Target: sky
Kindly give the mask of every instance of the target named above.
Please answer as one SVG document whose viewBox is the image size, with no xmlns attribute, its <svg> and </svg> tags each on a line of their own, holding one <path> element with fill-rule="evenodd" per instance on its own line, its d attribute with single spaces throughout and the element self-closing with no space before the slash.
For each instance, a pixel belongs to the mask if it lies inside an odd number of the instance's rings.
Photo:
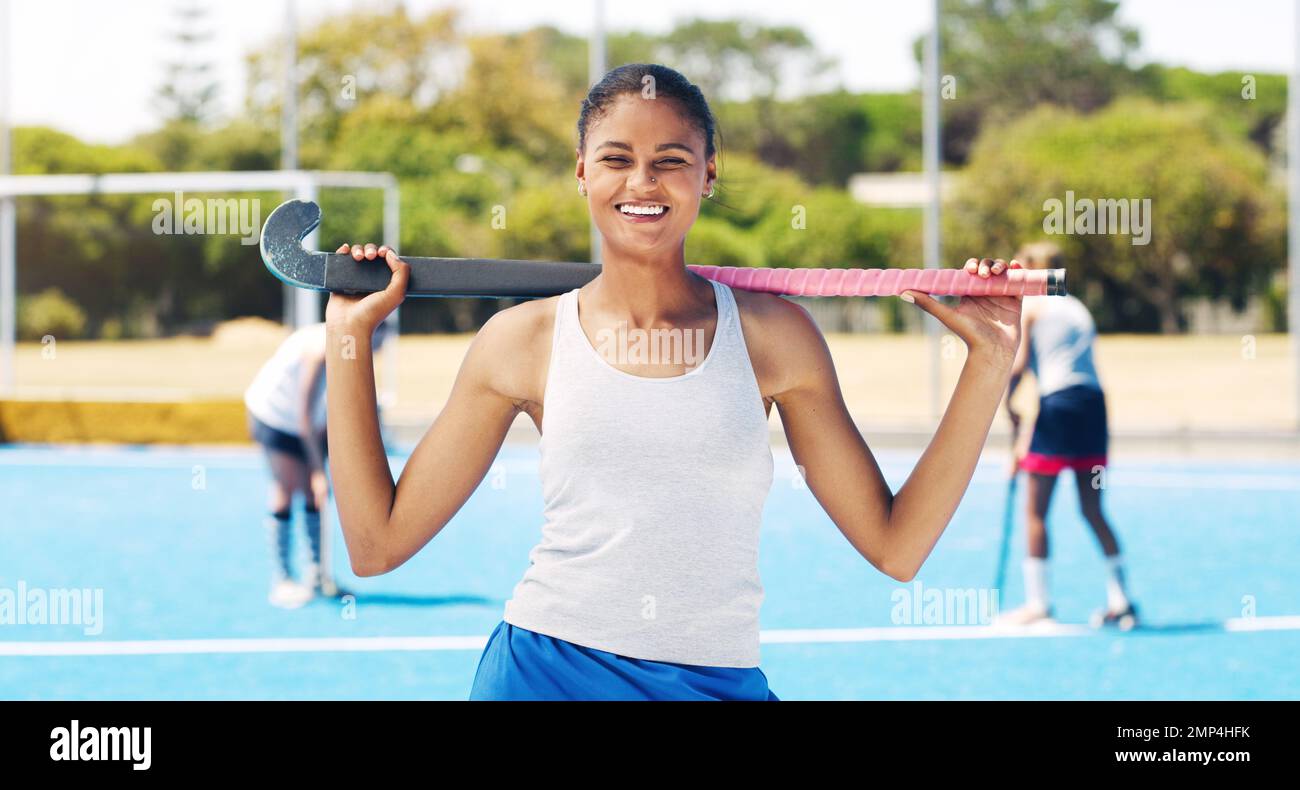
<svg viewBox="0 0 1300 790">
<path fill-rule="evenodd" d="M 0 34 L 0 57 L 8 56 L 12 124 L 49 125 L 93 142 L 117 143 L 159 124 L 152 100 L 170 50 L 167 32 L 173 25 L 173 0 L 0 0 L 10 4 L 8 47 Z M 695 0 L 659 0 L 653 3 L 606 0 L 606 29 L 664 32 L 678 19 L 696 16 L 718 19 L 741 17 L 764 23 L 797 25 L 806 31 L 822 53 L 839 59 L 838 81 L 851 91 L 888 91 L 914 88 L 919 78 L 910 43 L 930 26 L 929 3 L 918 0 L 713 0 L 706 5 Z M 1120 17 L 1139 30 L 1142 42 L 1138 60 L 1188 66 L 1202 71 L 1235 70 L 1283 73 L 1292 69 L 1295 40 L 1294 0 L 1122 0 Z M 222 86 L 221 106 L 230 114 L 242 105 L 245 54 L 268 43 L 284 25 L 284 0 L 225 0 L 213 3 L 216 37 L 209 50 Z M 594 0 L 474 0 L 460 4 L 470 32 L 519 30 L 545 23 L 582 36 L 590 31 Z M 382 5 L 361 0 L 296 0 L 300 26 L 349 8 Z M 406 0 L 412 15 L 453 4 L 443 0 Z"/>
</svg>

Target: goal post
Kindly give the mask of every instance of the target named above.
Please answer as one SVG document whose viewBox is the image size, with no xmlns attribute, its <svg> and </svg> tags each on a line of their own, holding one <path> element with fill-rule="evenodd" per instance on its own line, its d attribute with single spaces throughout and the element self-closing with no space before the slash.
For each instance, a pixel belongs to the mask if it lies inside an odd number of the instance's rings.
<svg viewBox="0 0 1300 790">
<path fill-rule="evenodd" d="M 316 200 L 321 188 L 377 189 L 383 192 L 383 243 L 397 248 L 400 236 L 400 194 L 396 178 L 391 173 L 283 170 L 260 171 L 27 175 L 0 175 L 0 398 L 13 397 L 18 387 L 15 365 L 17 280 L 16 239 L 16 199 L 20 197 L 110 194 L 142 194 L 277 192 L 289 193 L 300 199 Z M 388 317 L 391 331 L 381 353 L 381 381 L 378 398 L 381 407 L 394 407 L 397 397 L 398 310 Z M 321 320 L 318 293 L 294 288 L 294 295 L 285 303 L 292 313 L 292 325 L 304 326 Z M 330 529 L 323 522 L 321 538 L 321 580 L 323 591 L 332 595 L 336 589 L 332 573 Z M 263 266 L 256 245 L 250 248 L 250 265 Z M 318 231 L 313 231 L 303 243 L 313 249 L 318 247 Z"/>
</svg>

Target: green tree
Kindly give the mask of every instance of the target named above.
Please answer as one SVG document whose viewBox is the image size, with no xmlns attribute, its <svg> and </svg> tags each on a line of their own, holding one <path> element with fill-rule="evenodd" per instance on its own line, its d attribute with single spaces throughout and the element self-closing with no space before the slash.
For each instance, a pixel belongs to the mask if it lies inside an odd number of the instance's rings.
<svg viewBox="0 0 1300 790">
<path fill-rule="evenodd" d="M 766 252 L 766 265 L 776 267 L 815 268 L 878 268 L 894 265 L 889 259 L 890 239 L 874 221 L 880 216 L 839 189 L 819 188 L 810 190 L 787 212 L 771 211 L 757 231 Z"/>
<path fill-rule="evenodd" d="M 1280 158 L 1283 154 L 1281 130 L 1286 112 L 1287 79 L 1285 75 L 1234 71 L 1209 74 L 1194 71 L 1184 67 L 1172 67 L 1149 63 L 1140 70 L 1141 94 L 1167 103 L 1200 102 L 1211 106 L 1222 124 Z"/>
<path fill-rule="evenodd" d="M 454 86 L 454 80 L 444 76 L 447 66 L 461 54 L 457 9 L 440 10 L 412 19 L 403 5 L 396 4 L 380 12 L 359 10 L 326 18 L 319 25 L 301 32 L 298 43 L 298 106 L 301 144 L 300 159 L 303 167 L 318 167 L 328 157 L 344 118 L 365 97 L 384 94 L 403 98 L 426 110 Z M 247 116 L 278 130 L 283 88 L 282 41 L 248 55 Z"/>
<path fill-rule="evenodd" d="M 467 41 L 470 59 L 463 81 L 446 96 L 447 112 L 461 123 L 466 134 L 492 148 L 518 150 L 539 162 L 559 170 L 573 167 L 578 103 L 585 90 L 573 91 L 573 85 L 543 59 L 544 38 L 531 31 L 524 35 L 475 37 Z"/>
<path fill-rule="evenodd" d="M 216 112 L 215 101 L 220 87 L 213 75 L 213 64 L 204 49 L 213 39 L 209 10 L 203 0 L 179 0 L 174 7 L 174 26 L 169 34 L 175 49 L 164 67 L 166 80 L 157 88 L 155 101 L 165 120 L 189 124 L 200 124 L 210 120 Z"/>
<path fill-rule="evenodd" d="M 741 19 L 719 20 L 693 19 L 677 24 L 659 40 L 657 50 L 673 66 L 698 85 L 710 101 L 755 97 L 770 101 L 775 100 L 788 73 L 798 72 L 807 80 L 825 73 L 835 62 L 818 53 L 804 31 L 794 26 L 763 26 Z"/>
<path fill-rule="evenodd" d="M 747 233 L 724 221 L 708 217 L 698 217 L 685 241 L 684 252 L 686 264 L 753 267 L 762 265 L 765 257 L 760 242 L 751 233 Z"/>
<path fill-rule="evenodd" d="M 869 172 L 915 171 L 921 170 L 922 136 L 921 97 L 918 93 L 865 94 L 857 98 L 863 104 L 866 117 L 867 130 L 861 141 L 863 170 Z"/>
<path fill-rule="evenodd" d="M 1117 20 L 1118 0 L 941 0 L 940 49 L 941 73 L 955 78 L 955 97 L 943 102 L 944 155 L 947 162 L 964 163 L 976 136 L 988 123 L 1002 123 L 1043 103 L 1054 104 L 1086 112 L 1103 107 L 1133 81 L 1127 61 L 1139 44 L 1138 32 Z M 921 64 L 924 36 L 914 44 L 916 60 Z"/>
<path fill-rule="evenodd" d="M 834 60 L 821 55 L 803 30 L 792 26 L 762 26 L 741 19 L 717 20 L 694 19 L 678 24 L 661 39 L 659 50 L 670 64 L 697 84 L 710 102 L 752 99 L 757 120 L 755 150 L 761 159 L 780 166 L 789 163 L 793 157 L 789 142 L 775 130 L 779 128 L 777 113 L 778 96 L 788 74 L 797 73 L 806 81 L 822 76 L 834 65 Z"/>
<path fill-rule="evenodd" d="M 1181 328 L 1180 300 L 1191 295 L 1225 298 L 1240 310 L 1250 294 L 1262 292 L 1284 259 L 1284 201 L 1269 181 L 1267 163 L 1259 150 L 1224 126 L 1206 105 L 1162 106 L 1144 99 L 1125 99 L 1096 114 L 1084 115 L 1045 105 L 1009 126 L 987 130 L 978 141 L 954 204 L 945 211 L 949 251 L 968 250 L 1010 257 L 1022 243 L 1049 236 L 1064 248 L 1072 291 L 1090 305 L 1102 329 L 1175 332 Z M 1068 190 L 1078 199 L 1150 200 L 1149 243 L 1135 245 L 1133 235 L 1109 233 L 1048 234 L 1049 200 L 1066 201 Z"/>
<path fill-rule="evenodd" d="M 58 339 L 75 339 L 81 336 L 86 324 L 86 315 L 77 304 L 68 298 L 57 288 L 48 288 L 35 295 L 19 298 L 17 308 L 17 334 L 20 340 L 37 341 L 50 334 Z"/>
</svg>

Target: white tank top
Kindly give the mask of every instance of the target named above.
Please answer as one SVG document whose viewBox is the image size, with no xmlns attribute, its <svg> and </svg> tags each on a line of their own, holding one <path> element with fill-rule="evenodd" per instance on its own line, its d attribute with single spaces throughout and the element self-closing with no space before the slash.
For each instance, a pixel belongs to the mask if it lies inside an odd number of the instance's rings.
<svg viewBox="0 0 1300 790">
<path fill-rule="evenodd" d="M 266 425 L 291 435 L 301 434 L 301 403 L 299 391 L 304 354 L 309 352 L 323 356 L 326 346 L 325 323 L 318 323 L 296 330 L 280 345 L 275 353 L 262 367 L 245 393 L 245 403 L 250 413 Z M 323 430 L 326 424 L 325 375 L 322 371 L 312 395 L 314 406 L 312 424 L 318 430 Z"/>
<path fill-rule="evenodd" d="M 683 375 L 666 378 L 639 377 L 614 368 L 592 345 L 578 322 L 578 288 L 559 297 L 544 401 L 540 469 L 544 503 L 542 538 L 530 554 L 530 565 L 505 606 L 504 620 L 516 626 L 589 647 L 639 659 L 697 665 L 749 668 L 759 666 L 759 612 L 764 593 L 757 568 L 761 514 L 774 475 L 768 421 L 730 287 L 712 282 L 719 315 L 714 339 L 703 361 Z"/>
<path fill-rule="evenodd" d="M 1035 376 L 1039 397 L 1047 395 L 1074 385 L 1086 385 L 1097 389 L 1101 388 L 1092 353 L 1093 344 L 1097 334 L 1094 321 L 1085 305 L 1076 296 L 1024 296 L 1023 309 L 1033 305 L 1038 312 L 1030 326 L 1030 352 L 1028 364 Z"/>
</svg>

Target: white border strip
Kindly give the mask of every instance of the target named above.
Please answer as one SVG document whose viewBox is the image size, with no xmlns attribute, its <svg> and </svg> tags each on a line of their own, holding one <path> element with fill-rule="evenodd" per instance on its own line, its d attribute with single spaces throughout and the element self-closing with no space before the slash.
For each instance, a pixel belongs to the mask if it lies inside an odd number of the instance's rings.
<svg viewBox="0 0 1300 790">
<path fill-rule="evenodd" d="M 36 467 L 179 470 L 188 476 L 193 466 L 225 470 L 258 470 L 264 467 L 264 459 L 250 453 L 243 457 L 231 452 L 189 457 L 182 455 L 155 455 L 148 451 L 110 456 L 107 451 L 98 455 L 86 454 L 79 457 L 57 456 L 17 449 L 0 453 L 0 466 Z M 1145 472 L 1138 469 L 1111 467 L 1107 488 L 1119 490 L 1133 488 L 1269 491 L 1300 491 L 1300 475 L 1263 473 L 1255 474 L 1232 472 Z M 484 477 L 500 474 L 533 478 L 538 477 L 537 460 L 497 459 Z M 795 466 L 787 461 L 775 463 L 773 486 L 791 484 L 796 480 Z M 971 482 L 981 484 L 1001 484 L 1006 482 L 1005 476 L 988 468 L 977 468 Z M 911 467 L 881 463 L 882 470 L 887 477 L 901 479 L 911 472 Z M 401 472 L 407 459 L 403 456 L 389 456 L 390 467 L 397 473 Z"/>
<path fill-rule="evenodd" d="M 487 637 L 454 637 L 366 637 L 158 640 L 92 642 L 59 642 L 0 642 L 0 656 L 106 656 L 129 655 L 226 654 L 255 653 L 302 653 L 479 650 L 486 646 Z"/>
<path fill-rule="evenodd" d="M 107 641 L 50 641 L 0 642 L 0 656 L 93 656 L 211 654 L 393 652 L 402 651 L 476 651 L 485 648 L 488 636 L 446 636 L 442 637 L 356 637 Z M 760 641 L 764 644 L 862 643 L 869 642 L 1066 637 L 1080 637 L 1104 633 L 1084 625 L 1051 623 L 1024 627 L 1008 626 L 908 626 L 841 629 L 791 629 L 762 631 Z M 1246 632 L 1300 630 L 1300 616 L 1269 616 L 1230 619 L 1217 624 L 1226 632 Z"/>
</svg>

